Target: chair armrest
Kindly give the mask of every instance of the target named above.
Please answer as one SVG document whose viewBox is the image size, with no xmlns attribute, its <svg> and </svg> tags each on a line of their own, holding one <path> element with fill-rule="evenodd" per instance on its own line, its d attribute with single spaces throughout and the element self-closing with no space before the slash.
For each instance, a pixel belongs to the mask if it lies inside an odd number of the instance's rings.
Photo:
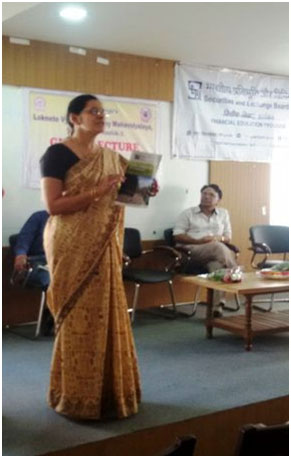
<svg viewBox="0 0 291 458">
<path fill-rule="evenodd" d="M 253 254 L 251 260 L 251 266 L 256 269 L 260 269 L 266 262 L 272 252 L 269 246 L 265 243 L 253 243 L 252 247 L 248 248 L 253 251 Z M 264 255 L 264 259 L 257 264 L 255 263 L 255 259 L 256 255 Z"/>
<path fill-rule="evenodd" d="M 166 245 L 158 245 L 151 249 L 147 250 L 143 250 L 141 254 L 144 255 L 146 255 L 160 250 L 162 251 L 166 251 L 176 257 L 181 258 L 181 255 L 177 249 L 170 247 Z"/>
<path fill-rule="evenodd" d="M 190 250 L 184 246 L 180 245 L 182 246 L 175 246 L 175 251 L 178 252 L 180 257 L 179 262 L 175 267 L 177 271 L 178 272 L 183 273 L 185 270 L 186 266 L 188 266 L 191 261 L 191 250 Z"/>
<path fill-rule="evenodd" d="M 177 248 L 177 250 L 189 255 L 191 252 L 191 250 L 190 250 L 185 247 L 181 245 L 181 246 L 175 248 L 176 250 Z"/>
<path fill-rule="evenodd" d="M 174 248 L 167 246 L 156 246 L 155 248 L 154 246 L 154 251 L 162 251 L 171 254 L 172 258 L 173 258 L 172 262 L 168 264 L 165 268 L 165 269 L 167 272 L 171 271 L 175 271 L 177 268 L 181 266 L 182 258 L 183 258 L 181 253 L 180 253 Z"/>
<path fill-rule="evenodd" d="M 182 246 L 176 247 L 175 246 L 175 250 L 176 250 L 184 255 L 186 255 L 189 260 L 191 257 L 191 250 L 190 250 L 187 248 L 181 245 Z"/>
<path fill-rule="evenodd" d="M 252 247 L 248 248 L 253 251 L 255 252 L 253 253 L 262 254 L 271 254 L 272 252 L 269 246 L 265 243 L 253 243 Z"/>
<path fill-rule="evenodd" d="M 47 263 L 45 255 L 39 254 L 41 255 L 28 255 L 27 260 L 28 264 L 32 266 L 38 265 L 37 266 L 43 265 L 47 265 Z"/>
<path fill-rule="evenodd" d="M 223 242 L 227 247 L 235 253 L 237 254 L 241 252 L 240 251 L 239 248 L 235 245 L 228 242 Z"/>
<path fill-rule="evenodd" d="M 146 255 L 150 253 L 153 253 L 154 249 L 151 249 L 147 250 L 143 250 L 141 253 L 141 255 Z"/>
<path fill-rule="evenodd" d="M 126 267 L 131 263 L 131 259 L 127 254 L 123 253 L 122 256 L 123 266 Z"/>
<path fill-rule="evenodd" d="M 153 249 L 147 250 L 143 250 L 141 254 L 146 255 L 155 252 L 162 251 L 160 252 L 165 252 L 171 255 L 172 259 L 172 261 L 165 266 L 165 271 L 170 271 L 175 269 L 180 266 L 181 261 L 182 259 L 182 255 L 175 249 L 171 247 L 163 245 L 157 245 L 159 246 L 155 246 Z"/>
<path fill-rule="evenodd" d="M 49 268 L 47 264 L 45 265 L 39 265 L 38 264 L 37 269 L 47 271 L 45 272 L 49 272 Z"/>
<path fill-rule="evenodd" d="M 248 248 L 253 251 L 253 252 L 251 260 L 251 266 L 255 269 L 261 269 L 264 265 L 268 259 L 271 253 L 272 253 L 270 248 L 267 244 L 263 243 L 254 243 L 252 247 Z M 255 263 L 255 259 L 256 255 L 264 255 L 264 258 L 257 264 Z"/>
<path fill-rule="evenodd" d="M 14 269 L 10 279 L 10 284 L 14 286 L 16 285 L 17 286 L 25 287 L 30 276 L 34 268 L 30 267 L 29 268 L 18 271 Z"/>
<path fill-rule="evenodd" d="M 153 251 L 159 250 L 166 251 L 172 254 L 180 260 L 182 259 L 182 256 L 180 252 L 175 249 L 175 248 L 163 245 L 154 247 Z"/>
</svg>

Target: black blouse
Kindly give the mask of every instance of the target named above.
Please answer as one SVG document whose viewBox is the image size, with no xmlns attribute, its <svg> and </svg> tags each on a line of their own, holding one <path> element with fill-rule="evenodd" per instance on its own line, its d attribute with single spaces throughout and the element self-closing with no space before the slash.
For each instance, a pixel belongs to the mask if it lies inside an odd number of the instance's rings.
<svg viewBox="0 0 291 458">
<path fill-rule="evenodd" d="M 73 151 L 65 145 L 61 143 L 52 145 L 48 148 L 40 160 L 40 168 L 42 177 L 50 177 L 59 179 L 63 181 L 67 172 L 73 165 L 79 161 L 79 159 Z"/>
</svg>

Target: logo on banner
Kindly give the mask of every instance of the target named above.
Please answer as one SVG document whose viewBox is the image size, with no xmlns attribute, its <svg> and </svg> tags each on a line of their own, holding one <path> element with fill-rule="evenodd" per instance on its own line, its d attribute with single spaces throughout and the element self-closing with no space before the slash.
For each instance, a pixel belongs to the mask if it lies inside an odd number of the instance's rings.
<svg viewBox="0 0 291 458">
<path fill-rule="evenodd" d="M 188 90 L 189 94 L 188 98 L 191 99 L 197 100 L 201 100 L 202 84 L 202 82 L 189 80 L 188 83 Z"/>
<path fill-rule="evenodd" d="M 151 110 L 148 108 L 144 107 L 142 108 L 141 108 L 140 112 L 141 120 L 144 122 L 149 122 L 152 116 Z"/>
<path fill-rule="evenodd" d="M 37 111 L 44 111 L 46 107 L 46 101 L 44 97 L 36 97 L 34 100 L 34 106 Z"/>
</svg>

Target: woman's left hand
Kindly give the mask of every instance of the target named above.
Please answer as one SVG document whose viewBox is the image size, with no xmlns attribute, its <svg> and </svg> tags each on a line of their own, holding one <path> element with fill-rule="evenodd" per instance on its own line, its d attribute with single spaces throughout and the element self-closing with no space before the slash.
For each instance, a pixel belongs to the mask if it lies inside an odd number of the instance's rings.
<svg viewBox="0 0 291 458">
<path fill-rule="evenodd" d="M 149 188 L 148 195 L 151 197 L 155 197 L 159 191 L 159 187 L 158 183 L 156 179 L 153 179 L 153 182 L 150 189 Z"/>
</svg>

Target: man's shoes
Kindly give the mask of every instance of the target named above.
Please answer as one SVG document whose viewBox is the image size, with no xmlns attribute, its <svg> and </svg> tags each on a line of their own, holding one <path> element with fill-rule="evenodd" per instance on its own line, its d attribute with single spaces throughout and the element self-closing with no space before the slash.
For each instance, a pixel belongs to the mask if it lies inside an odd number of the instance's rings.
<svg viewBox="0 0 291 458">
<path fill-rule="evenodd" d="M 219 303 L 219 311 L 221 308 L 221 311 L 225 308 L 226 304 L 226 299 L 222 298 Z"/>
<path fill-rule="evenodd" d="M 215 310 L 213 312 L 213 317 L 216 318 L 221 318 L 223 315 L 222 311 L 222 307 L 221 306 L 219 307 Z"/>
</svg>

